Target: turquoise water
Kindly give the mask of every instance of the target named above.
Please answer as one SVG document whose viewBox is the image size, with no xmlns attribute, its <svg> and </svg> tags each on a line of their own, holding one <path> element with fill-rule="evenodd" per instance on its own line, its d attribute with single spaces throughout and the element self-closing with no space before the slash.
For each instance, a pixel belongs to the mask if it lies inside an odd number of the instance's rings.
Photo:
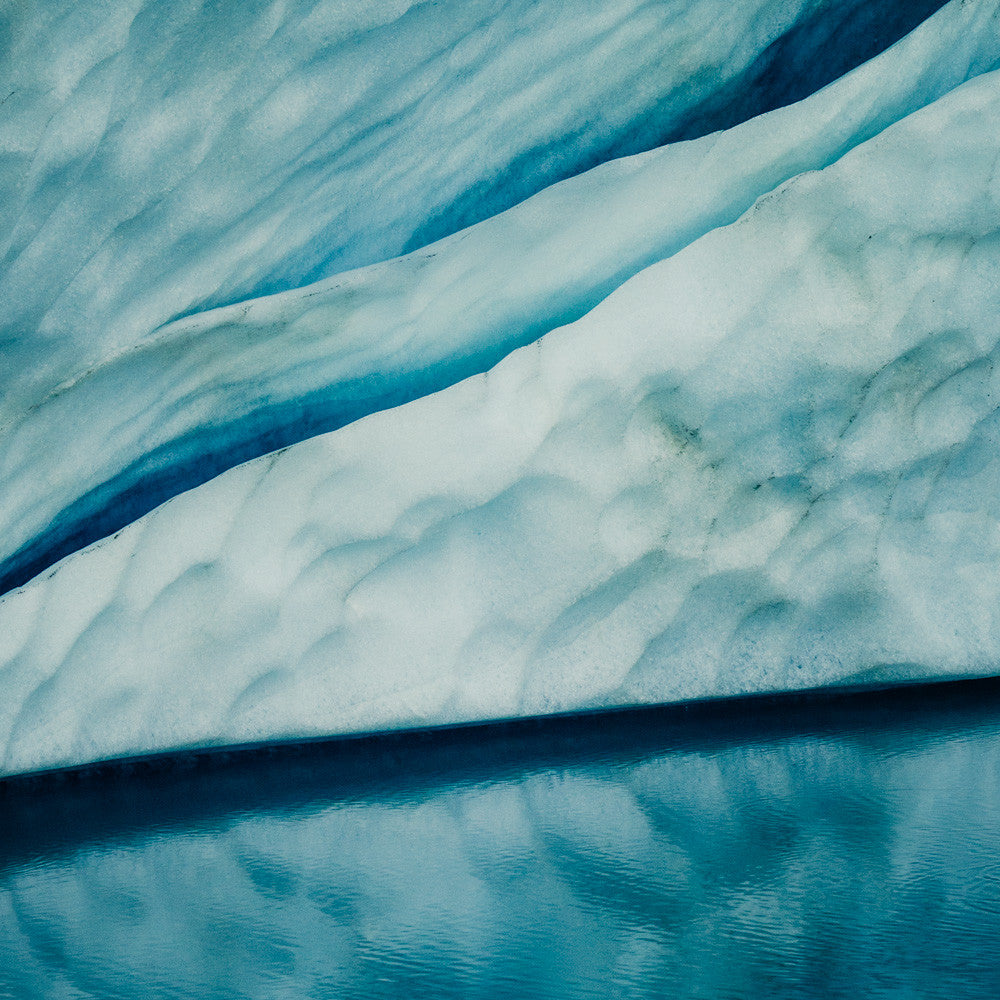
<svg viewBox="0 0 1000 1000">
<path fill-rule="evenodd" d="M 1000 686 L 990 682 L 814 702 L 751 702 L 694 711 L 647 712 L 166 762 L 9 786 L 0 790 L 0 997 L 80 998 L 677 997 L 990 997 L 1000 997 Z"/>
</svg>

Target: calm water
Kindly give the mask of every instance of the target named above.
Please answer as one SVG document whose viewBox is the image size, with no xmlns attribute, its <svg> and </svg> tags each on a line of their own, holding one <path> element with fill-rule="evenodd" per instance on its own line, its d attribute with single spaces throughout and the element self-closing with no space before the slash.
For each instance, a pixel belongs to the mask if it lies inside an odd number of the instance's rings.
<svg viewBox="0 0 1000 1000">
<path fill-rule="evenodd" d="M 95 998 L 661 997 L 1000 998 L 1000 687 L 993 683 L 810 703 L 749 703 L 712 711 L 647 713 L 289 750 L 137 768 L 5 788 L 0 797 L 0 997 Z"/>
</svg>

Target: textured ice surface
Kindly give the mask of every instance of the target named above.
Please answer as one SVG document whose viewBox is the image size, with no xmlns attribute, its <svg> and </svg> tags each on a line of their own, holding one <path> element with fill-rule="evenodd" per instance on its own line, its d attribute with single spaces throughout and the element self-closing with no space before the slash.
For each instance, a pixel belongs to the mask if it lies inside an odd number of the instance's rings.
<svg viewBox="0 0 1000 1000">
<path fill-rule="evenodd" d="M 811 686 L 992 672 L 1000 660 L 1000 459 L 995 363 L 1000 299 L 1000 74 L 989 72 L 901 121 L 822 171 L 803 173 L 757 201 L 736 223 L 713 231 L 626 282 L 584 318 L 512 354 L 487 374 L 232 470 L 76 556 L 0 602 L 0 742 L 7 773 L 177 746 L 372 729 Z"/>
<path fill-rule="evenodd" d="M 3 5 L 0 20 L 0 341 L 9 363 L 0 368 L 0 422 L 116 350 L 137 342 L 159 324 L 184 312 L 298 284 L 352 265 L 385 259 L 501 210 L 548 184 L 616 155 L 652 147 L 679 134 L 704 132 L 796 96 L 795 89 L 820 84 L 939 5 L 931 0 L 844 0 L 834 18 L 824 0 L 692 0 L 651 4 L 635 0 L 473 0 L 358 2 L 275 0 L 211 4 L 190 0 L 47 0 Z"/>
<path fill-rule="evenodd" d="M 23 582 L 71 550 L 111 533 L 178 492 L 242 461 L 484 370 L 513 348 L 578 317 L 639 269 L 676 251 L 710 229 L 734 221 L 756 198 L 797 173 L 826 166 L 853 146 L 967 79 L 995 67 L 1000 56 L 1000 23 L 995 2 L 961 3 L 955 1 L 890 50 L 805 101 L 712 136 L 611 163 L 548 189 L 498 217 L 413 254 L 296 290 L 183 319 L 81 375 L 39 405 L 12 416 L 0 432 L 0 591 Z M 108 295 L 109 308 L 133 308 L 136 298 Z M 685 21 L 697 22 L 703 5 L 682 5 Z M 207 240 L 198 252 L 217 253 L 222 243 Z M 67 426 L 73 426 L 74 448 L 64 447 Z M 160 263 L 152 267 L 151 281 L 164 277 Z M 186 278 L 171 294 L 195 288 Z M 302 218 L 313 222 L 322 214 L 313 209 Z M 278 246 L 291 239 L 284 224 Z"/>
</svg>

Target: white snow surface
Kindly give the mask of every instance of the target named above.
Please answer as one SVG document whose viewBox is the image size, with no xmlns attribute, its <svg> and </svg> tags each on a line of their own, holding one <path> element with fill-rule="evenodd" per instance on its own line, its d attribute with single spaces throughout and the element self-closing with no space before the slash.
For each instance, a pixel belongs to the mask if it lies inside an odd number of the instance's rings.
<svg viewBox="0 0 1000 1000">
<path fill-rule="evenodd" d="M 964 81 L 1000 65 L 1000 23 L 997 0 L 953 1 L 894 47 L 808 99 L 717 134 L 612 162 L 549 188 L 514 208 L 422 250 L 294 290 L 210 311 L 178 321 L 82 373 L 36 405 L 11 414 L 0 432 L 0 568 L 69 516 L 84 522 L 96 511 L 122 509 L 118 496 L 155 473 L 203 463 L 204 471 L 177 477 L 187 486 L 268 449 L 254 444 L 269 435 L 276 446 L 434 390 L 488 367 L 504 354 L 586 311 L 631 275 L 741 215 L 755 199 L 800 172 L 824 167 L 858 144 Z M 140 298 L 112 285 L 108 307 L 131 309 Z M 190 293 L 199 283 L 186 277 L 171 283 L 172 294 Z M 194 257 L 191 264 L 208 281 L 214 272 Z M 205 241 L 204 253 L 217 253 L 222 244 Z M 692 4 L 686 18 L 696 20 L 702 7 Z M 69 425 L 75 447 L 64 447 Z M 157 496 L 133 517 L 167 497 Z M 157 264 L 151 281 L 165 276 Z M 311 207 L 302 219 L 320 218 Z"/>
<path fill-rule="evenodd" d="M 762 197 L 735 223 L 715 229 L 631 278 L 583 318 L 510 355 L 486 374 L 233 469 L 78 554 L 0 602 L 0 745 L 6 774 L 142 752 L 810 687 L 991 674 L 1000 662 L 1000 437 L 996 359 L 1000 344 L 1000 72 L 969 81 L 818 171 L 803 172 Z"/>
</svg>

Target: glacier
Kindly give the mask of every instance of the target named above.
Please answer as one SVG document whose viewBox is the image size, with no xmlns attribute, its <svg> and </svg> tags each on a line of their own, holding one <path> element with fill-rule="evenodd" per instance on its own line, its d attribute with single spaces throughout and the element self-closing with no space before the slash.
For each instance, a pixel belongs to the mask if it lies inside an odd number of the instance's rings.
<svg viewBox="0 0 1000 1000">
<path fill-rule="evenodd" d="M 847 684 L 872 684 L 993 673 L 1000 659 L 1000 459 L 996 364 L 1000 294 L 1000 71 L 964 82 L 817 170 L 806 169 L 761 196 L 735 221 L 712 229 L 629 278 L 581 318 L 515 350 L 487 372 L 234 468 L 172 500 L 120 531 L 64 560 L 0 602 L 0 739 L 3 773 L 10 774 L 145 752 Z"/>
<path fill-rule="evenodd" d="M 183 5 L 120 10 L 117 36 L 94 5 L 55 6 L 48 41 L 21 25 L 17 66 L 38 65 L 23 50 L 85 36 L 63 87 L 16 87 L 0 112 L 26 127 L 54 100 L 48 133 L 15 135 L 30 168 L 0 284 L 6 327 L 0 436 L 0 572 L 11 589 L 0 601 L 0 776 L 148 753 L 840 685 L 864 685 L 994 674 L 1000 661 L 1000 469 L 995 365 L 1000 267 L 1000 3 L 954 0 L 881 54 L 797 103 L 767 110 L 785 85 L 763 70 L 798 37 L 801 57 L 832 31 L 824 4 L 742 6 L 728 19 L 705 0 L 661 9 L 672 27 L 596 2 L 577 39 L 632 79 L 667 50 L 682 54 L 644 108 L 615 105 L 622 78 L 567 87 L 576 52 L 553 51 L 540 85 L 503 106 L 513 116 L 499 155 L 520 163 L 533 129 L 572 138 L 569 159 L 542 154 L 517 185 L 486 195 L 473 143 L 444 185 L 435 158 L 408 172 L 405 129 L 352 175 L 308 128 L 300 136 L 324 169 L 287 174 L 312 154 L 270 133 L 252 136 L 287 161 L 280 167 L 207 128 L 196 156 L 177 134 L 112 116 L 146 113 L 178 79 L 105 92 L 154 46 L 204 41 L 190 83 L 238 102 L 211 121 L 241 120 L 265 88 L 316 78 L 335 90 L 344 77 L 314 67 L 349 67 L 393 38 L 407 58 L 380 80 L 379 100 L 403 99 L 444 25 L 464 39 L 472 30 L 455 5 L 400 4 L 381 12 L 304 3 L 292 18 L 343 17 L 291 49 L 287 80 L 256 79 L 239 31 L 226 59 L 209 57 L 214 34 Z M 455 71 L 420 105 L 429 123 L 485 93 L 498 60 L 520 83 L 537 52 L 492 5 L 466 5 L 486 25 L 480 71 Z M 136 134 L 179 159 L 153 155 L 130 195 L 105 173 Z M 400 185 L 344 224 L 341 198 L 383 172 Z M 635 123 L 666 100 L 656 140 L 696 137 L 578 171 L 651 139 Z M 316 127 L 340 150 L 333 121 L 355 106 L 384 113 L 347 91 Z M 258 47 L 286 36 L 277 4 L 259 4 Z M 232 216 L 171 214 L 192 195 L 187 180 Z M 589 137 L 556 126 L 597 109 L 623 115 L 616 131 L 599 116 Z M 248 249 L 243 224 L 266 217 L 274 238 Z M 45 170 L 63 179 L 33 208 Z M 84 94 L 104 108 L 92 121 L 79 113 Z M 78 161 L 61 145 L 76 121 Z M 620 44 L 620 62 L 597 41 Z"/>
<path fill-rule="evenodd" d="M 1000 37 L 995 3 L 951 3 L 893 47 L 799 104 L 775 110 L 720 133 L 615 161 L 547 188 L 506 212 L 406 256 L 341 273 L 324 281 L 177 320 L 82 371 L 0 424 L 0 592 L 22 584 L 68 553 L 117 530 L 169 498 L 243 461 L 434 391 L 489 368 L 509 351 L 583 315 L 632 274 L 682 248 L 710 229 L 735 221 L 758 197 L 800 172 L 825 166 L 893 122 L 998 64 Z M 67 425 L 74 426 L 74 449 L 62 448 Z M 134 299 L 110 299 L 118 307 L 131 309 Z"/>
<path fill-rule="evenodd" d="M 289 287 L 357 265 L 387 259 L 509 207 L 548 184 L 613 157 L 712 130 L 807 93 L 909 28 L 941 4 L 932 0 L 845 0 L 831 17 L 825 0 L 692 0 L 682 3 L 593 0 L 584 3 L 482 0 L 390 0 L 378 3 L 255 0 L 233 5 L 184 0 L 47 0 L 43 3 L 6 4 L 0 14 L 0 339 L 7 363 L 0 368 L 0 422 L 178 315 Z"/>
</svg>

